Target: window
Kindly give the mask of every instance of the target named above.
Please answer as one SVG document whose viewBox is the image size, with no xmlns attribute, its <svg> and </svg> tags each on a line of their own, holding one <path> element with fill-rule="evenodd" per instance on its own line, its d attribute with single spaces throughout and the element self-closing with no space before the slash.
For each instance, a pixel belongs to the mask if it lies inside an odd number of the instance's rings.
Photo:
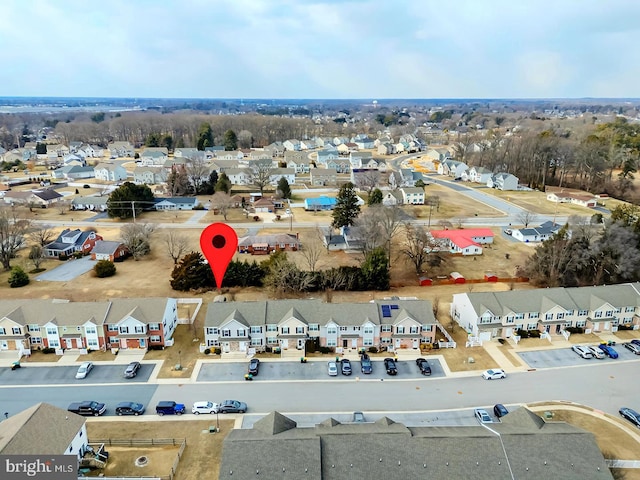
<svg viewBox="0 0 640 480">
<path fill-rule="evenodd" d="M 625 313 L 633 313 L 635 310 L 635 308 L 631 306 L 627 306 L 629 307 L 625 307 Z"/>
<path fill-rule="evenodd" d="M 419 333 L 419 327 L 417 326 L 410 326 L 409 332 L 412 334 L 416 334 Z"/>
<path fill-rule="evenodd" d="M 98 345 L 98 343 L 96 339 L 88 339 L 88 343 L 87 341 L 89 347 L 97 347 Z"/>
<path fill-rule="evenodd" d="M 588 314 L 588 310 L 579 310 L 578 312 L 578 316 L 587 316 Z"/>
<path fill-rule="evenodd" d="M 405 327 L 403 326 L 397 326 L 396 329 L 396 333 L 399 334 L 404 334 L 405 332 Z"/>
<path fill-rule="evenodd" d="M 328 326 L 327 329 L 327 334 L 330 335 L 336 335 L 337 333 L 337 327 L 335 326 Z"/>
<path fill-rule="evenodd" d="M 616 308 L 615 311 L 615 313 L 621 313 L 621 308 Z"/>
<path fill-rule="evenodd" d="M 260 326 L 252 326 L 250 329 L 251 334 L 258 334 L 262 333 L 262 327 Z"/>
<path fill-rule="evenodd" d="M 119 342 L 118 338 L 114 337 L 110 337 L 110 343 L 113 344 L 118 344 Z"/>
<path fill-rule="evenodd" d="M 222 336 L 225 337 L 229 337 L 231 336 L 231 332 L 230 329 L 222 329 Z"/>
<path fill-rule="evenodd" d="M 333 347 L 337 346 L 337 342 L 336 339 L 327 339 L 327 346 L 329 347 Z"/>
<path fill-rule="evenodd" d="M 538 326 L 537 327 L 537 323 L 531 323 L 527 325 L 527 330 L 537 330 Z"/>
<path fill-rule="evenodd" d="M 251 341 L 251 345 L 254 346 L 258 346 L 262 345 L 262 338 L 252 338 Z"/>
<path fill-rule="evenodd" d="M 145 331 L 144 326 L 135 326 L 135 333 L 145 333 Z"/>
<path fill-rule="evenodd" d="M 576 321 L 576 327 L 580 328 L 584 328 L 586 325 L 586 320 L 578 320 L 580 321 Z"/>
<path fill-rule="evenodd" d="M 392 331 L 391 326 L 392 325 L 382 325 L 381 328 L 381 332 L 390 332 Z"/>
<path fill-rule="evenodd" d="M 507 324 L 511 324 L 514 323 L 514 316 L 510 316 L 512 315 L 506 317 L 506 322 Z"/>
<path fill-rule="evenodd" d="M 208 341 L 207 339 L 207 347 L 217 346 L 218 343 L 217 340 L 213 340 L 209 339 Z"/>
<path fill-rule="evenodd" d="M 525 316 L 524 313 L 518 313 L 520 314 L 516 314 L 515 317 L 516 320 L 523 320 Z"/>
<path fill-rule="evenodd" d="M 31 337 L 31 343 L 36 344 L 41 344 L 42 342 L 42 338 L 40 337 Z"/>
<path fill-rule="evenodd" d="M 49 341 L 49 347 L 55 348 L 60 346 L 58 340 L 53 340 Z"/>
<path fill-rule="evenodd" d="M 21 328 L 19 327 L 12 327 L 12 334 L 15 335 L 20 335 L 21 333 Z"/>
<path fill-rule="evenodd" d="M 433 325 L 429 324 L 430 325 L 422 325 L 422 328 L 421 328 L 423 332 L 431 332 L 433 328 Z"/>
<path fill-rule="evenodd" d="M 269 332 L 277 332 L 277 325 L 273 324 L 269 324 L 267 325 L 266 326 L 266 331 Z"/>
<path fill-rule="evenodd" d="M 54 336 L 58 334 L 57 328 L 53 327 L 51 327 L 46 329 L 47 335 L 51 335 Z M 4 329 L 0 329 L 3 331 L 0 333 L 4 334 Z"/>
<path fill-rule="evenodd" d="M 39 325 L 29 325 L 28 327 L 28 331 L 31 332 L 39 332 L 40 330 L 40 329 Z"/>
<path fill-rule="evenodd" d="M 361 329 L 361 327 L 359 326 L 355 326 L 351 328 L 354 330 L 352 331 L 360 331 Z"/>
<path fill-rule="evenodd" d="M 557 312 L 556 319 L 563 319 L 564 317 L 564 313 L 560 312 L 558 314 Z"/>
<path fill-rule="evenodd" d="M 86 334 L 89 335 L 95 335 L 96 333 L 96 328 L 94 327 L 86 327 L 85 330 Z"/>
<path fill-rule="evenodd" d="M 297 327 L 296 328 L 296 334 L 304 334 L 305 332 L 305 330 L 303 326 L 299 326 Z"/>
<path fill-rule="evenodd" d="M 207 327 L 206 330 L 206 335 L 213 335 L 215 330 L 217 334 L 217 329 L 211 327 Z"/>
<path fill-rule="evenodd" d="M 290 328 L 288 327 L 281 327 L 281 334 L 285 335 L 289 334 L 290 330 Z"/>
<path fill-rule="evenodd" d="M 574 314 L 574 310 L 567 310 L 566 315 L 569 316 L 573 316 Z"/>
<path fill-rule="evenodd" d="M 158 343 L 161 342 L 161 337 L 158 335 L 154 335 L 150 336 L 150 342 L 154 342 Z"/>
<path fill-rule="evenodd" d="M 364 338 L 363 343 L 364 346 L 372 346 L 373 344 L 373 339 L 371 338 Z"/>
<path fill-rule="evenodd" d="M 117 325 L 113 324 L 109 324 L 108 327 L 108 331 L 118 331 L 118 329 Z"/>
<path fill-rule="evenodd" d="M 529 314 L 529 318 L 532 319 L 538 319 L 539 317 L 539 312 L 532 312 L 530 313 Z"/>
<path fill-rule="evenodd" d="M 319 324 L 309 324 L 308 329 L 310 330 L 308 331 L 312 331 L 316 332 L 319 331 Z"/>
<path fill-rule="evenodd" d="M 368 325 L 364 327 L 364 334 L 367 335 L 372 335 L 374 332 L 374 327 L 369 325 Z"/>
<path fill-rule="evenodd" d="M 347 331 L 348 327 L 344 326 L 340 326 L 339 329 L 342 332 Z"/>
<path fill-rule="evenodd" d="M 275 337 L 266 337 L 268 338 L 266 340 L 268 344 L 277 344 L 278 342 L 277 338 Z"/>
<path fill-rule="evenodd" d="M 623 324 L 628 325 L 626 324 L 631 324 L 632 322 L 632 317 L 627 317 L 623 318 Z"/>
<path fill-rule="evenodd" d="M 596 311 L 594 315 L 595 318 L 602 318 L 603 314 L 603 312 L 601 311 Z"/>
<path fill-rule="evenodd" d="M 128 326 L 123 326 L 119 327 L 119 333 L 121 334 L 125 334 L 129 333 L 129 329 Z"/>
<path fill-rule="evenodd" d="M 613 311 L 611 310 L 607 311 L 606 312 L 606 317 L 612 317 L 613 315 Z"/>
<path fill-rule="evenodd" d="M 236 332 L 238 337 L 246 337 L 247 335 L 247 330 L 245 329 L 238 329 Z"/>
<path fill-rule="evenodd" d="M 551 313 L 547 313 L 545 316 L 545 320 L 552 320 L 553 318 L 553 314 Z"/>
<path fill-rule="evenodd" d="M 390 344 L 391 342 L 391 338 L 387 337 L 382 337 L 381 339 L 381 343 L 384 344 Z"/>
<path fill-rule="evenodd" d="M 159 323 L 150 323 L 148 326 L 149 330 L 153 330 L 155 331 L 160 330 L 160 326 Z"/>
</svg>

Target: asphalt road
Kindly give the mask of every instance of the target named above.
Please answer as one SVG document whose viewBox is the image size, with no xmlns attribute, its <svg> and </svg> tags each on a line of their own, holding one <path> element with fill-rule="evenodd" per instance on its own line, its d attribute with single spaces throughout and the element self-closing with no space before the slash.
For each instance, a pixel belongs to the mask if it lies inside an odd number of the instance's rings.
<svg viewBox="0 0 640 480">
<path fill-rule="evenodd" d="M 609 362 L 614 363 L 626 360 L 638 360 L 638 356 L 634 354 L 621 344 L 619 344 L 613 347 L 619 355 L 619 359 L 613 359 L 606 357 L 603 359 L 584 359 L 570 349 L 557 349 L 536 351 L 520 352 L 518 354 L 531 368 L 549 368 L 580 365 L 594 365 L 598 362 Z"/>
<path fill-rule="evenodd" d="M 354 411 L 393 412 L 406 413 L 482 407 L 491 408 L 495 403 L 512 404 L 559 400 L 583 403 L 613 414 L 623 405 L 640 409 L 640 385 L 635 379 L 639 366 L 639 361 L 598 362 L 594 360 L 585 365 L 511 374 L 506 379 L 487 381 L 478 376 L 454 378 L 367 379 L 363 377 L 340 381 L 328 377 L 322 381 L 295 382 L 291 381 L 243 381 L 149 385 L 145 384 L 121 383 L 106 385 L 15 387 L 0 385 L 0 412 L 15 413 L 43 400 L 65 409 L 71 402 L 81 400 L 98 400 L 106 403 L 111 414 L 116 403 L 129 400 L 145 404 L 152 415 L 154 405 L 161 400 L 173 400 L 187 404 L 188 409 L 195 400 L 210 400 L 216 402 L 226 399 L 238 399 L 248 403 L 250 414 L 263 414 L 275 410 L 285 413 L 321 413 L 327 415 L 348 414 Z"/>
<path fill-rule="evenodd" d="M 131 379 L 124 379 L 123 374 L 126 365 L 96 365 L 84 379 L 74 379 L 79 366 L 68 366 L 36 367 L 23 364 L 23 368 L 13 371 L 9 368 L 0 368 L 0 385 L 73 385 L 77 386 L 99 384 L 108 384 L 125 382 L 134 384 L 147 382 L 153 370 L 156 365 L 143 363 L 136 376 Z"/>
</svg>

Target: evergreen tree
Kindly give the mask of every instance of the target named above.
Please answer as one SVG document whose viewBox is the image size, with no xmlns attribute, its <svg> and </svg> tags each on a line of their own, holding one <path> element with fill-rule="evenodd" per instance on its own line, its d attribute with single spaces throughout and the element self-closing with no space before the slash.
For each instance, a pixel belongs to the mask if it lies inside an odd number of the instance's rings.
<svg viewBox="0 0 640 480">
<path fill-rule="evenodd" d="M 160 145 L 161 137 L 159 133 L 150 133 L 147 137 L 145 141 L 145 146 L 148 147 L 159 147 Z"/>
<path fill-rule="evenodd" d="M 227 176 L 224 172 L 222 172 L 215 186 L 215 190 L 216 192 L 220 192 L 229 193 L 231 190 L 231 182 Z"/>
<path fill-rule="evenodd" d="M 116 271 L 115 265 L 112 261 L 108 260 L 99 260 L 94 267 L 94 272 L 98 278 L 104 278 L 109 277 L 115 275 Z"/>
<path fill-rule="evenodd" d="M 200 125 L 199 132 L 198 131 L 197 150 L 204 151 L 206 147 L 211 147 L 214 145 L 214 141 L 212 129 L 210 123 L 205 122 Z"/>
<path fill-rule="evenodd" d="M 344 226 L 349 226 L 353 225 L 355 219 L 360 212 L 360 207 L 358 204 L 358 200 L 353 183 L 349 182 L 341 186 L 336 201 L 336 205 L 332 214 L 333 220 L 331 225 L 335 228 L 340 228 Z"/>
<path fill-rule="evenodd" d="M 368 289 L 377 290 L 389 290 L 390 279 L 389 264 L 387 254 L 383 247 L 378 247 L 370 252 L 367 256 L 362 266 L 362 273 Z"/>
<path fill-rule="evenodd" d="M 374 188 L 374 189 L 369 196 L 368 200 L 368 204 L 369 206 L 373 205 L 382 204 L 383 199 L 383 195 L 380 189 L 378 188 Z"/>
<path fill-rule="evenodd" d="M 25 286 L 30 282 L 29 278 L 26 272 L 22 268 L 18 266 L 14 266 L 11 270 L 10 277 L 9 275 L 8 282 L 11 288 L 16 288 L 20 287 Z"/>
<path fill-rule="evenodd" d="M 118 218 L 125 219 L 133 216 L 133 208 L 135 208 L 136 214 L 143 209 L 149 209 L 154 203 L 154 195 L 150 188 L 146 185 L 137 185 L 131 182 L 125 182 L 124 184 L 112 192 L 107 202 L 107 210 L 109 218 Z"/>
<path fill-rule="evenodd" d="M 170 282 L 172 289 L 180 291 L 188 291 L 192 289 L 214 289 L 215 283 L 211 269 L 208 263 L 205 263 L 204 259 L 199 252 L 191 252 L 183 257 L 178 264 L 174 268 L 171 275 L 172 280 Z"/>
<path fill-rule="evenodd" d="M 237 150 L 238 146 L 238 141 L 236 133 L 233 130 L 229 129 L 224 134 L 223 144 L 225 148 L 225 151 L 232 151 Z"/>
<path fill-rule="evenodd" d="M 282 198 L 289 199 L 291 198 L 291 189 L 289 185 L 288 181 L 285 177 L 281 177 L 278 182 L 277 189 L 282 197 Z"/>
</svg>

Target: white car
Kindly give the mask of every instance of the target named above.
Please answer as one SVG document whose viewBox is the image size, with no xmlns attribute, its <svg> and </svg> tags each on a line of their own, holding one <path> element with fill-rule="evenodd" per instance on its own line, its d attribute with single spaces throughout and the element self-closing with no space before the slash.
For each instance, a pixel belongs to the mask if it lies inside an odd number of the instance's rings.
<svg viewBox="0 0 640 480">
<path fill-rule="evenodd" d="M 218 404 L 208 401 L 199 401 L 194 403 L 192 409 L 192 413 L 196 415 L 203 414 L 212 414 L 217 413 L 218 409 Z"/>
<path fill-rule="evenodd" d="M 487 411 L 483 409 L 475 409 L 474 412 L 475 416 L 481 424 L 482 423 L 493 423 L 493 421 L 491 417 Z"/>
<path fill-rule="evenodd" d="M 336 362 L 330 361 L 332 362 L 328 362 L 327 368 L 329 377 L 330 376 L 337 376 L 338 374 L 338 370 Z"/>
<path fill-rule="evenodd" d="M 599 348 L 594 346 L 589 346 L 587 347 L 592 354 L 594 358 L 599 359 L 604 359 L 606 356 L 603 351 Z"/>
<path fill-rule="evenodd" d="M 482 377 L 487 380 L 498 379 L 506 378 L 506 373 L 501 369 L 489 369 L 491 370 L 487 370 L 482 373 Z"/>
<path fill-rule="evenodd" d="M 573 345 L 571 348 L 574 352 L 584 359 L 588 359 L 593 358 L 593 354 L 590 349 L 586 346 L 578 345 Z"/>
<path fill-rule="evenodd" d="M 93 367 L 93 363 L 91 362 L 83 362 L 79 367 L 75 376 L 76 379 L 84 379 L 89 373 L 92 369 Z"/>
</svg>

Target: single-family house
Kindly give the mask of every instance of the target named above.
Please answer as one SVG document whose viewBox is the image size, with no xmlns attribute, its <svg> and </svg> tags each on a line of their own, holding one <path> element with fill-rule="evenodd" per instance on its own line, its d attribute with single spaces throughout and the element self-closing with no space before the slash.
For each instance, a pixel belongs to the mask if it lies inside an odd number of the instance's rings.
<svg viewBox="0 0 640 480">
<path fill-rule="evenodd" d="M 165 198 L 155 198 L 154 209 L 159 211 L 164 210 L 168 211 L 185 210 L 192 210 L 200 203 L 196 197 L 169 197 Z"/>
<path fill-rule="evenodd" d="M 367 149 L 374 149 L 375 145 L 374 140 L 365 135 L 353 139 L 353 143 L 355 143 L 360 150 Z"/>
<path fill-rule="evenodd" d="M 518 189 L 518 185 L 519 181 L 518 177 L 508 173 L 502 172 L 493 175 L 487 182 L 487 186 L 490 188 L 494 188 L 499 189 L 505 191 L 514 191 Z"/>
<path fill-rule="evenodd" d="M 396 153 L 396 150 L 395 145 L 390 142 L 384 142 L 386 143 L 382 143 L 377 146 L 377 154 L 380 155 L 391 155 Z"/>
<path fill-rule="evenodd" d="M 215 159 L 226 160 L 233 160 L 240 161 L 244 160 L 244 152 L 237 150 L 233 151 L 215 151 Z"/>
<path fill-rule="evenodd" d="M 247 185 L 251 184 L 252 180 L 252 173 L 250 169 L 246 168 L 227 168 L 224 172 L 229 179 L 232 185 Z"/>
<path fill-rule="evenodd" d="M 73 154 L 68 154 L 63 157 L 63 165 L 68 166 L 84 166 L 86 165 L 86 161 L 81 157 Z"/>
<path fill-rule="evenodd" d="M 110 158 L 113 159 L 121 157 L 134 157 L 135 153 L 134 147 L 127 141 L 116 141 L 108 144 L 108 149 Z"/>
<path fill-rule="evenodd" d="M 104 148 L 97 145 L 83 144 L 75 151 L 71 153 L 76 153 L 83 158 L 100 158 L 104 156 Z"/>
<path fill-rule="evenodd" d="M 565 287 L 495 292 L 475 292 L 454 294 L 450 312 L 453 319 L 473 336 L 485 341 L 498 337 L 507 338 L 517 335 L 519 331 L 528 331 L 532 330 L 553 335 L 560 335 L 568 327 L 583 328 L 586 333 L 606 331 L 610 332 L 621 324 L 633 328 L 640 323 L 640 283 L 588 287 Z"/>
<path fill-rule="evenodd" d="M 133 173 L 133 177 L 134 183 L 139 184 L 145 184 L 150 185 L 159 184 L 165 182 L 167 176 L 167 172 L 163 167 L 159 166 L 139 166 L 134 169 Z"/>
<path fill-rule="evenodd" d="M 7 191 L 3 198 L 6 203 L 11 205 L 18 204 L 28 205 L 31 204 L 43 208 L 49 207 L 55 204 L 64 197 L 52 188 L 47 188 L 42 190 L 24 191 Z"/>
<path fill-rule="evenodd" d="M 60 179 L 64 178 L 65 179 L 72 180 L 89 178 L 93 178 L 95 175 L 94 167 L 88 166 L 70 165 L 66 165 L 63 167 L 61 167 L 51 172 L 53 178 Z"/>
<path fill-rule="evenodd" d="M 129 254 L 129 250 L 122 242 L 116 241 L 108 241 L 100 240 L 95 243 L 95 245 L 91 251 L 91 259 L 96 261 L 103 260 L 108 260 L 114 262 L 123 261 Z"/>
<path fill-rule="evenodd" d="M 305 139 L 300 141 L 300 149 L 303 150 L 308 150 L 317 148 L 318 146 L 315 140 L 313 139 Z"/>
<path fill-rule="evenodd" d="M 541 242 L 547 240 L 561 229 L 562 225 L 556 223 L 551 221 L 547 221 L 536 227 L 530 227 L 519 229 L 513 229 L 512 234 L 513 237 L 518 240 L 525 243 Z"/>
<path fill-rule="evenodd" d="M 416 187 L 404 187 L 399 189 L 402 196 L 402 203 L 409 205 L 424 205 L 425 201 L 425 195 L 424 188 Z"/>
<path fill-rule="evenodd" d="M 582 191 L 559 189 L 548 189 L 546 196 L 547 200 L 556 203 L 569 203 L 588 208 L 593 208 L 597 206 L 597 198 L 593 195 Z"/>
<path fill-rule="evenodd" d="M 432 251 L 448 251 L 452 254 L 463 255 L 481 255 L 483 251 L 481 245 L 493 243 L 494 235 L 492 230 L 488 228 L 472 228 L 468 229 L 434 230 L 430 231 L 429 233 L 433 240 L 434 245 L 430 247 Z"/>
<path fill-rule="evenodd" d="M 333 186 L 337 185 L 337 173 L 336 169 L 332 168 L 314 168 L 310 170 L 310 181 L 311 185 L 316 186 Z"/>
<path fill-rule="evenodd" d="M 272 158 L 278 157 L 282 157 L 285 153 L 286 150 L 282 142 L 278 141 L 264 147 L 265 152 L 267 152 L 271 154 Z"/>
<path fill-rule="evenodd" d="M 484 167 L 479 167 L 473 166 L 466 172 L 467 180 L 476 183 L 485 184 L 489 181 L 493 174 L 492 171 Z"/>
<path fill-rule="evenodd" d="M 102 236 L 98 235 L 95 231 L 91 230 L 82 231 L 79 229 L 68 229 L 63 230 L 56 240 L 48 244 L 43 247 L 45 257 L 57 258 L 63 255 L 68 257 L 79 251 L 87 256 L 94 247 L 97 240 L 103 240 Z"/>
<path fill-rule="evenodd" d="M 293 158 L 293 156 L 288 157 L 287 153 L 299 153 L 297 152 L 291 152 L 287 151 L 285 154 L 286 167 L 290 169 L 294 169 L 296 174 L 308 174 L 312 165 L 311 161 L 306 155 L 301 158 Z"/>
<path fill-rule="evenodd" d="M 305 210 L 310 211 L 324 211 L 333 210 L 336 205 L 336 197 L 318 196 L 320 197 L 308 198 L 304 199 L 304 206 Z"/>
<path fill-rule="evenodd" d="M 145 147 L 140 154 L 139 163 L 144 166 L 154 166 L 163 165 L 168 158 L 168 149 L 165 147 Z"/>
<path fill-rule="evenodd" d="M 340 158 L 339 152 L 334 148 L 329 149 L 325 148 L 316 152 L 317 156 L 316 159 L 317 165 L 322 165 L 326 166 L 329 160 L 336 160 Z"/>
<path fill-rule="evenodd" d="M 293 185 L 296 180 L 296 172 L 294 168 L 275 168 L 271 170 L 269 177 L 269 183 L 272 185 L 277 185 L 281 178 L 286 179 L 289 185 Z"/>
<path fill-rule="evenodd" d="M 265 197 L 262 197 L 252 203 L 256 213 L 271 213 L 275 211 L 275 206 L 273 200 Z"/>
<path fill-rule="evenodd" d="M 99 180 L 111 182 L 116 182 L 125 181 L 128 175 L 126 170 L 123 166 L 119 164 L 109 163 L 99 163 L 94 169 L 95 174 L 95 178 Z"/>
<path fill-rule="evenodd" d="M 295 139 L 290 139 L 283 142 L 283 147 L 284 145 L 285 150 L 294 151 L 299 151 L 301 150 L 301 146 L 300 141 L 299 141 Z"/>
<path fill-rule="evenodd" d="M 437 169 L 439 175 L 443 175 L 450 176 L 456 178 L 461 178 L 464 173 L 468 168 L 465 163 L 449 159 L 440 162 Z"/>
<path fill-rule="evenodd" d="M 390 190 L 383 193 L 383 197 L 382 204 L 386 206 L 390 206 L 401 205 L 403 204 L 403 194 L 398 190 Z"/>
<path fill-rule="evenodd" d="M 329 159 L 326 164 L 328 169 L 334 169 L 338 173 L 342 174 L 343 173 L 350 173 L 351 169 L 351 164 L 348 158 L 338 158 L 336 159 Z"/>
<path fill-rule="evenodd" d="M 108 207 L 107 202 L 109 197 L 105 196 L 75 196 L 71 202 L 71 210 L 87 210 L 94 211 L 103 212 L 107 211 Z"/>
<path fill-rule="evenodd" d="M 275 251 L 297 251 L 300 247 L 300 243 L 297 235 L 291 234 L 275 234 L 271 235 L 254 235 L 242 237 L 238 240 L 238 253 L 249 253 L 253 255 L 262 255 L 269 254 Z"/>
</svg>

